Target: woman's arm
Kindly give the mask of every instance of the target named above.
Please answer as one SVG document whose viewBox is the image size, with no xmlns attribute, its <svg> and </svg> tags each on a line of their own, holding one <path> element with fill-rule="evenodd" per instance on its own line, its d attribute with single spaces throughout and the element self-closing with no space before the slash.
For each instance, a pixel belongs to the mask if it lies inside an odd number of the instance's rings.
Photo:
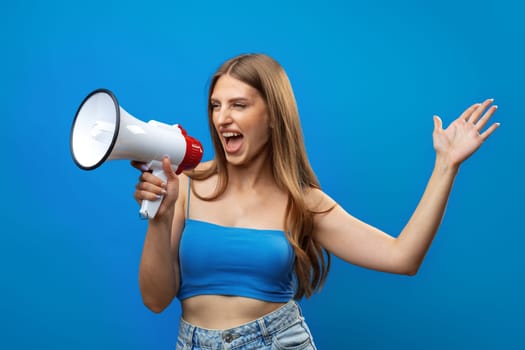
<svg viewBox="0 0 525 350">
<path fill-rule="evenodd" d="M 399 236 L 395 238 L 353 217 L 337 204 L 330 212 L 315 215 L 315 238 L 323 246 L 335 255 L 348 262 L 364 267 L 382 271 L 402 274 L 413 275 L 417 272 L 442 220 L 446 205 L 460 164 L 479 148 L 484 140 L 488 138 L 500 124 L 493 124 L 484 132 L 479 134 L 497 108 L 496 106 L 489 107 L 493 100 L 487 100 L 482 104 L 476 104 L 470 107 L 444 131 L 439 117 L 434 117 L 435 126 L 433 136 L 436 158 L 435 167 L 422 197 L 413 214 Z M 320 190 L 313 190 L 309 195 L 309 201 L 317 204 L 313 207 L 317 210 L 332 206 L 336 203 Z"/>
<path fill-rule="evenodd" d="M 144 304 L 153 311 L 158 313 L 165 309 L 171 302 L 178 292 L 180 279 L 178 261 L 178 251 L 180 236 L 184 227 L 184 195 L 179 195 L 179 178 L 174 172 L 166 158 L 163 162 L 165 172 L 167 176 L 167 183 L 163 184 L 161 180 L 148 172 L 143 172 L 141 176 L 134 195 L 139 203 L 143 200 L 155 200 L 157 195 L 164 195 L 164 199 L 154 219 L 149 221 L 142 253 L 139 270 L 139 284 Z M 180 176 L 181 183 L 187 183 L 187 177 Z M 141 164 L 133 163 L 135 167 L 140 168 Z"/>
</svg>

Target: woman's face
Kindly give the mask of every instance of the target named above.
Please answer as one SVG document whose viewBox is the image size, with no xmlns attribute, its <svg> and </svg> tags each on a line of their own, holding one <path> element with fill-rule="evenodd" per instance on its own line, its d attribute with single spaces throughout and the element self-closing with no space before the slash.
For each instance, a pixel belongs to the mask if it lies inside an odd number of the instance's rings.
<svg viewBox="0 0 525 350">
<path fill-rule="evenodd" d="M 223 75 L 217 81 L 212 93 L 210 101 L 213 122 L 222 144 L 228 162 L 235 165 L 245 165 L 259 156 L 266 156 L 268 152 L 269 128 L 269 119 L 266 104 L 259 92 L 249 85 L 228 75 Z"/>
</svg>

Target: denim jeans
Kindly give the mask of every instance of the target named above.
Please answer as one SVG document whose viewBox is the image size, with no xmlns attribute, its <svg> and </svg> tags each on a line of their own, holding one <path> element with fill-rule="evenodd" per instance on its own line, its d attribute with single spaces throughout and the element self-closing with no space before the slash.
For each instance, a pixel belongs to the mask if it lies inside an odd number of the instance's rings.
<svg viewBox="0 0 525 350">
<path fill-rule="evenodd" d="M 223 330 L 211 330 L 197 327 L 188 323 L 182 319 L 180 320 L 179 333 L 176 350 L 220 350 L 224 349 L 245 350 L 259 349 L 274 350 L 316 350 L 311 334 L 305 322 L 300 309 L 296 302 L 292 300 L 278 309 L 254 321 L 234 328 Z"/>
</svg>

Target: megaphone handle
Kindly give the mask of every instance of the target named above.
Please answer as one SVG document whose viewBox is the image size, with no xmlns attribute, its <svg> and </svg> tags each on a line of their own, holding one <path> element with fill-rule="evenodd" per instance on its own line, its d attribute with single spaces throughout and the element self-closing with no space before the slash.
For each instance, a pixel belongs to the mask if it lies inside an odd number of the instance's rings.
<svg viewBox="0 0 525 350">
<path fill-rule="evenodd" d="M 147 200 L 143 200 L 141 206 L 139 214 L 142 219 L 153 219 L 155 216 L 162 202 L 164 196 L 161 196 L 160 198 L 154 201 Z M 152 174 L 160 178 L 163 182 L 167 182 L 167 177 L 162 168 L 162 163 L 154 160 L 147 164 L 148 168 L 152 170 Z"/>
</svg>

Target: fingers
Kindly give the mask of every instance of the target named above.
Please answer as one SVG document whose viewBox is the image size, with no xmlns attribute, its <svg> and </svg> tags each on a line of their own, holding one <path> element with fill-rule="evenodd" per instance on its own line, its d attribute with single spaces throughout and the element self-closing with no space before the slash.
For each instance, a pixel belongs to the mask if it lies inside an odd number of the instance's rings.
<svg viewBox="0 0 525 350">
<path fill-rule="evenodd" d="M 494 105 L 490 106 L 495 100 L 491 98 L 492 99 L 487 99 L 482 103 L 477 103 L 471 106 L 466 110 L 463 113 L 458 119 L 461 119 L 470 124 L 475 128 L 480 136 L 483 140 L 487 139 L 495 130 L 500 124 L 498 123 L 492 124 L 485 132 L 481 133 L 481 132 L 498 108 L 498 106 Z"/>
<path fill-rule="evenodd" d="M 434 131 L 438 131 L 442 130 L 442 121 L 439 116 L 435 115 L 434 114 L 433 120 L 434 118 Z"/>
<path fill-rule="evenodd" d="M 144 200 L 155 201 L 161 198 L 163 194 L 157 194 L 153 192 L 150 190 L 143 190 L 137 189 L 134 194 L 134 198 L 136 199 L 139 204 Z"/>
<path fill-rule="evenodd" d="M 134 196 L 139 202 L 142 200 L 156 200 L 167 193 L 166 188 L 167 185 L 162 180 L 148 172 L 144 172 L 139 178 L 139 182 L 136 186 L 136 190 Z"/>
<path fill-rule="evenodd" d="M 489 105 L 493 103 L 494 99 L 487 99 L 481 104 L 476 104 L 475 106 L 477 105 L 474 110 L 472 110 L 471 114 L 466 117 L 465 120 L 470 123 L 475 124 L 486 109 Z"/>
<path fill-rule="evenodd" d="M 139 184 L 144 183 L 155 187 L 164 188 L 166 187 L 166 183 L 163 180 L 149 172 L 143 172 L 139 178 Z"/>
<path fill-rule="evenodd" d="M 492 99 L 487 99 L 478 107 L 466 121 L 474 126 L 483 141 L 484 141 L 499 127 L 500 123 L 495 123 L 490 126 L 485 132 L 481 132 L 496 111 L 499 106 L 495 105 L 489 106 L 495 101 Z"/>
<path fill-rule="evenodd" d="M 139 203 L 143 200 L 148 200 L 153 201 L 158 199 L 162 196 L 167 194 L 167 183 L 157 176 L 153 175 L 151 170 L 147 167 L 146 163 L 132 161 L 131 165 L 142 172 L 135 187 L 134 197 Z"/>
<path fill-rule="evenodd" d="M 500 125 L 500 123 L 494 123 L 484 132 L 480 134 L 481 137 L 484 142 Z"/>
<path fill-rule="evenodd" d="M 165 173 L 168 180 L 168 181 L 177 179 L 177 175 L 173 169 L 173 168 L 168 157 L 167 156 L 163 158 L 162 163 L 164 173 Z"/>
<path fill-rule="evenodd" d="M 153 201 L 161 200 L 157 213 L 156 218 L 161 217 L 170 212 L 174 209 L 174 204 L 178 197 L 178 187 L 179 179 L 172 166 L 168 157 L 164 157 L 162 161 L 162 170 L 160 169 L 158 161 L 153 161 L 147 164 L 134 161 L 130 162 L 132 166 L 142 171 L 137 184 L 133 196 L 141 207 L 144 200 Z M 153 168 L 150 171 L 149 167 Z"/>
<path fill-rule="evenodd" d="M 478 103 L 476 103 L 472 105 L 463 112 L 458 119 L 461 119 L 466 121 L 470 118 L 471 114 L 481 105 Z"/>
<path fill-rule="evenodd" d="M 150 171 L 150 169 L 148 168 L 146 163 L 142 162 L 140 162 L 132 160 L 130 163 L 133 167 L 143 172 L 146 171 Z"/>
<path fill-rule="evenodd" d="M 478 121 L 476 124 L 476 127 L 479 133 L 483 129 L 489 120 L 496 111 L 498 107 L 497 105 L 492 105 L 487 111 Z"/>
</svg>

